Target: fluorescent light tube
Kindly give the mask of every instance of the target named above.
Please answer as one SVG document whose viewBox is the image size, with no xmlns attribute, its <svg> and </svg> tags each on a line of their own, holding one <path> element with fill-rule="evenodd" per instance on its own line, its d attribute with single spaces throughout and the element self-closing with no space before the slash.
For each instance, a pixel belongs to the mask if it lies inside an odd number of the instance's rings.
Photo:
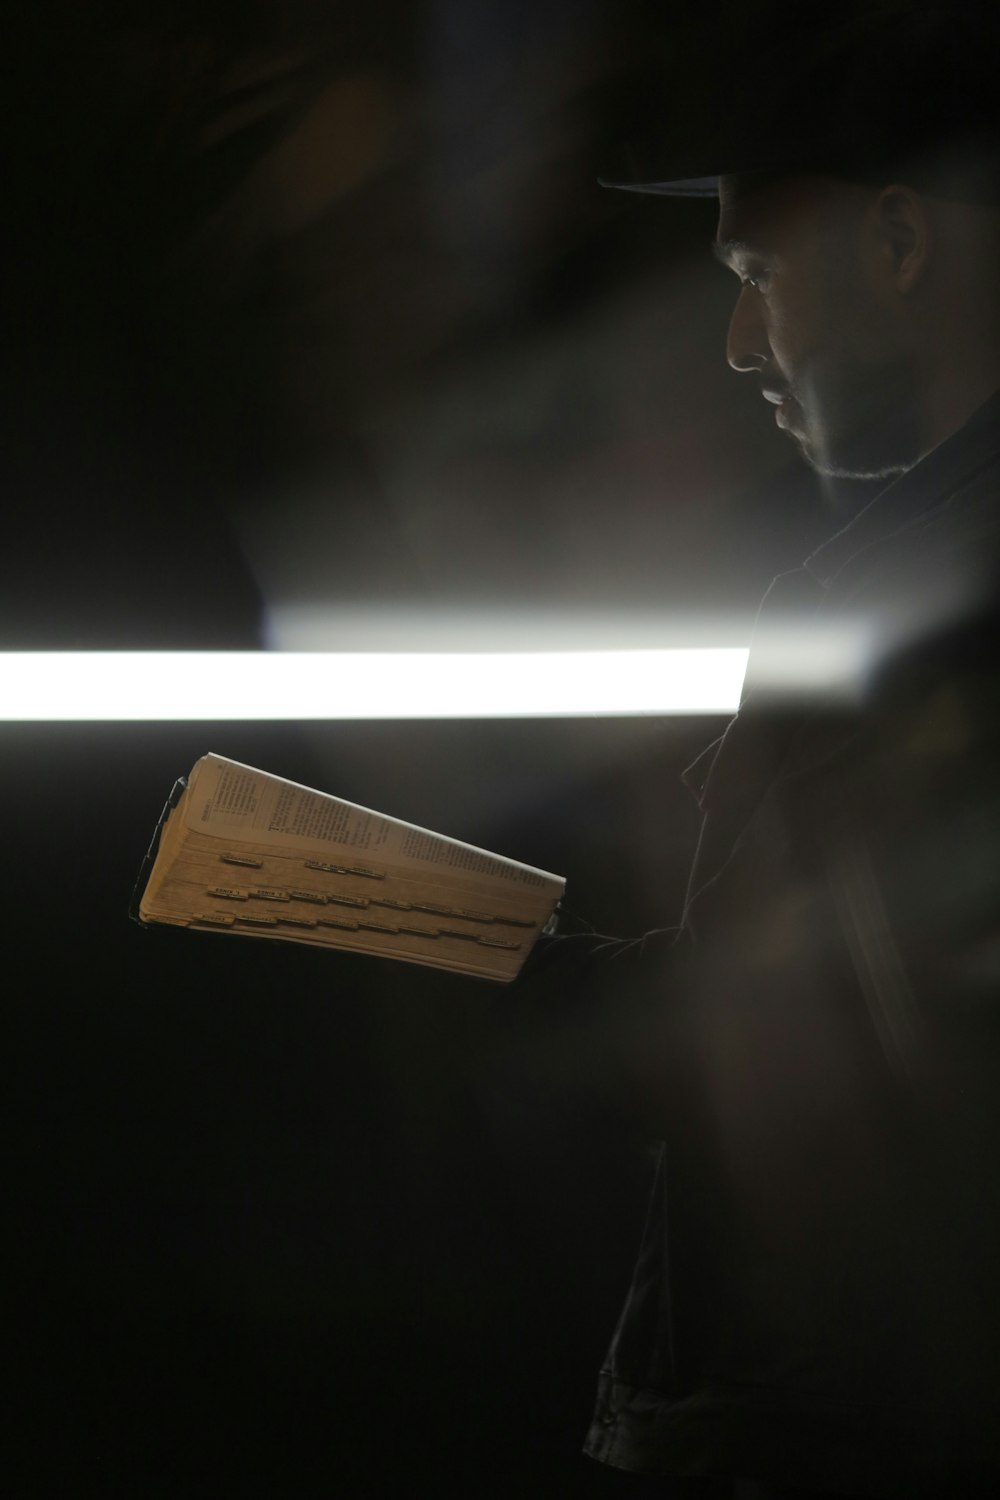
<svg viewBox="0 0 1000 1500">
<path fill-rule="evenodd" d="M 0 719 L 12 721 L 193 721 L 457 719 L 528 717 L 731 714 L 738 705 L 748 655 L 746 647 L 690 649 L 457 653 L 309 652 L 0 652 Z"/>
</svg>

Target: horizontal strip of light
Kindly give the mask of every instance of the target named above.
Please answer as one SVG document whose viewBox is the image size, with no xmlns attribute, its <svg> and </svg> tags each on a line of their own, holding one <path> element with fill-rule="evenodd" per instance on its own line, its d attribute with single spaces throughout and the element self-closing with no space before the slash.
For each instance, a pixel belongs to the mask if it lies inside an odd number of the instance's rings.
<svg viewBox="0 0 1000 1500">
<path fill-rule="evenodd" d="M 187 721 L 469 719 L 528 717 L 730 714 L 738 705 L 748 654 L 746 647 L 693 649 L 460 653 L 187 652 L 48 652 L 0 653 L 0 719 L 10 721 Z"/>
</svg>

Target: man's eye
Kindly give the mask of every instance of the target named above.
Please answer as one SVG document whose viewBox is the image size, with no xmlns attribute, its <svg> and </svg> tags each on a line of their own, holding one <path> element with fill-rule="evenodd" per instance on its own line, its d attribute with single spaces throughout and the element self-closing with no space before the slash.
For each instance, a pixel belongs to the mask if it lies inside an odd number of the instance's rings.
<svg viewBox="0 0 1000 1500">
<path fill-rule="evenodd" d="M 741 278 L 741 285 L 750 287 L 759 292 L 765 292 L 769 286 L 770 280 L 770 273 L 765 270 L 760 270 L 751 275 L 746 275 Z"/>
</svg>

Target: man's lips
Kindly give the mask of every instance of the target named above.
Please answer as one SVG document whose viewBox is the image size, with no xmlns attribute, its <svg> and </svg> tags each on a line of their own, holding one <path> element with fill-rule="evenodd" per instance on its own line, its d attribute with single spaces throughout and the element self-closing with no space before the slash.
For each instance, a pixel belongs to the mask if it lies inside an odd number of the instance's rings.
<svg viewBox="0 0 1000 1500">
<path fill-rule="evenodd" d="M 789 424 L 789 416 L 793 401 L 791 394 L 787 389 L 765 388 L 761 389 L 764 399 L 775 407 L 775 424 L 785 429 Z"/>
</svg>

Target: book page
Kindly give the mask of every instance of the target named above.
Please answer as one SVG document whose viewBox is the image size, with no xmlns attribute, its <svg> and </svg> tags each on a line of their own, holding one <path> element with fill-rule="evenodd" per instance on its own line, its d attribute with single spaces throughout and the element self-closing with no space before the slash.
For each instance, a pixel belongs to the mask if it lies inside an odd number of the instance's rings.
<svg viewBox="0 0 1000 1500">
<path fill-rule="evenodd" d="M 314 790 L 210 753 L 197 763 L 190 779 L 185 824 L 194 832 L 266 842 L 269 846 L 293 851 L 324 846 L 355 856 L 360 865 L 369 857 L 377 863 L 391 863 L 397 870 L 455 872 L 476 877 L 476 883 L 491 889 L 495 884 L 543 888 L 555 881 L 561 889 L 564 883 L 547 873 Z"/>
</svg>

